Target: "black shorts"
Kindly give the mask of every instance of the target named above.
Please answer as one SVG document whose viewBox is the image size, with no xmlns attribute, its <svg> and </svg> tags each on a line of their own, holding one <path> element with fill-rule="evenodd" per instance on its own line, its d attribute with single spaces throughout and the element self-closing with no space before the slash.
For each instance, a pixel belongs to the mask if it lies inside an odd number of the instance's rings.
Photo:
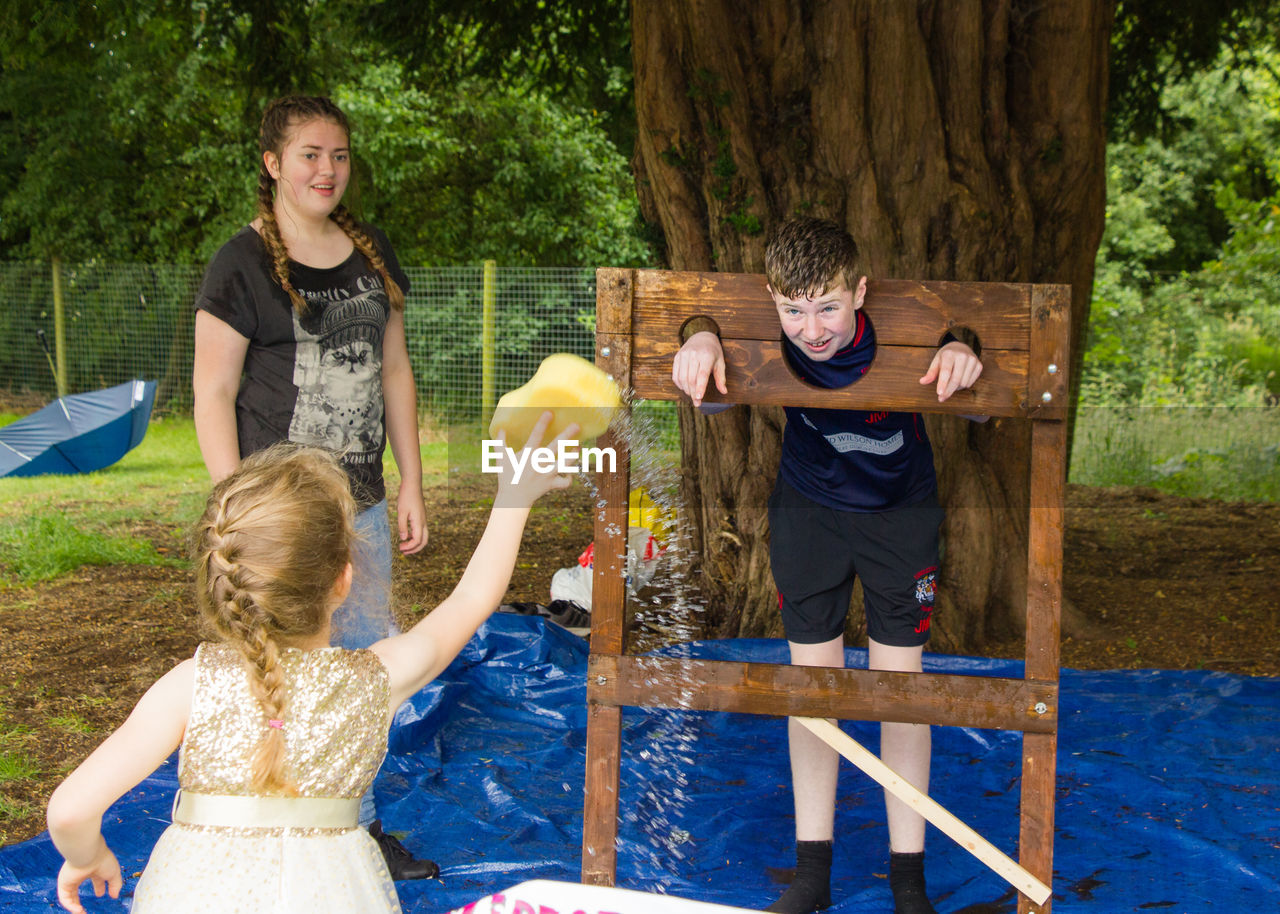
<svg viewBox="0 0 1280 914">
<path fill-rule="evenodd" d="M 928 641 L 939 563 L 939 528 L 944 515 L 934 494 L 918 503 L 888 512 L 865 513 L 836 510 L 811 501 L 779 478 L 769 501 L 771 563 L 787 640 L 798 643 L 817 645 L 842 635 L 856 577 L 862 580 L 868 636 L 881 644 L 901 647 L 920 646 Z"/>
</svg>

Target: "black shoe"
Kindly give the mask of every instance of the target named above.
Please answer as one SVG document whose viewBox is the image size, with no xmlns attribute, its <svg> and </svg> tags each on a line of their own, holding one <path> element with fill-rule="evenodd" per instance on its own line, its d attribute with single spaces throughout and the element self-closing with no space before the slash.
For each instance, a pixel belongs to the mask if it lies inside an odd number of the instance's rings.
<svg viewBox="0 0 1280 914">
<path fill-rule="evenodd" d="M 568 629 L 589 628 L 591 624 L 591 616 L 589 610 L 584 609 L 574 602 L 565 600 L 555 600 L 547 607 L 548 611 L 547 615 L 556 623 Z"/>
<path fill-rule="evenodd" d="M 383 831 L 379 819 L 369 825 L 369 832 L 377 843 L 383 855 L 389 872 L 394 881 L 438 878 L 440 869 L 437 864 L 429 860 L 415 858 L 402 844 L 397 838 Z"/>
</svg>

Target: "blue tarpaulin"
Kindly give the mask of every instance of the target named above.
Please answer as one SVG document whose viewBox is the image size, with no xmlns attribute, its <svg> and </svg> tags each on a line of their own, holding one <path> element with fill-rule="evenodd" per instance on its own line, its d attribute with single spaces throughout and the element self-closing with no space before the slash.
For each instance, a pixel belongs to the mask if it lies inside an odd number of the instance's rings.
<svg viewBox="0 0 1280 914">
<path fill-rule="evenodd" d="M 1259 911 L 1280 909 L 1280 678 L 1250 678 L 1210 672 L 1064 670 L 1062 680 L 1053 901 L 1055 911 Z M 442 880 L 398 883 L 405 912 L 438 914 L 528 879 L 578 881 L 580 868 L 585 729 L 586 642 L 536 616 L 497 615 L 486 625 L 444 675 L 401 709 L 376 790 L 382 818 L 411 849 L 442 864 Z M 784 720 L 745 714 L 625 710 L 618 885 L 748 908 L 763 908 L 779 894 L 793 859 L 793 827 Z M 1016 859 L 1021 737 L 1016 733 L 935 726 L 932 794 L 942 805 Z M 883 791 L 851 765 L 841 767 L 833 877 L 833 914 L 890 911 Z M 1017 910 L 1012 888 L 932 827 L 927 843 L 929 892 L 939 911 L 993 914 Z M 108 812 L 103 829 L 125 868 L 127 895 L 167 819 L 176 781 L 176 756 Z M 53 881 L 61 859 L 45 836 L 0 849 L 0 912 L 55 909 Z M 667 652 L 694 657 L 785 662 L 784 641 L 734 640 L 683 644 Z M 926 655 L 927 670 L 1006 676 L 1022 675 L 1014 662 Z M 874 751 L 878 744 L 877 724 L 845 721 L 844 730 Z M 123 911 L 127 903 L 87 898 L 89 911 Z M 865 652 L 850 650 L 849 665 L 865 664 Z"/>
</svg>

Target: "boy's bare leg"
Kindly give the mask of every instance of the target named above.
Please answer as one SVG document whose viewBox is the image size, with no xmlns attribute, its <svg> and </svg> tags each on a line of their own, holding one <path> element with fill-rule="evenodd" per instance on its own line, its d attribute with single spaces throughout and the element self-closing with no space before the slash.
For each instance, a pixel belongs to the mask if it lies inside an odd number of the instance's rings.
<svg viewBox="0 0 1280 914">
<path fill-rule="evenodd" d="M 930 773 L 931 751 L 931 731 L 928 725 L 885 722 L 881 724 L 881 758 L 883 762 L 914 786 L 927 793 Z M 886 792 L 886 806 L 891 852 L 918 853 L 924 849 L 925 819 L 899 799 Z M 922 647 L 892 647 L 869 639 L 869 668 L 876 670 L 919 672 L 922 668 Z"/>
<path fill-rule="evenodd" d="M 934 910 L 927 898 L 923 872 L 923 855 L 926 823 L 923 817 L 897 798 L 886 792 L 885 796 L 890 845 L 890 879 L 897 914 L 933 914 Z M 920 791 L 928 792 L 931 757 L 931 731 L 928 725 L 884 721 L 881 725 L 881 760 Z M 922 647 L 898 647 L 883 645 L 869 638 L 869 668 L 878 670 L 918 672 L 922 669 Z"/>
<path fill-rule="evenodd" d="M 767 911 L 785 914 L 807 914 L 830 906 L 830 874 L 836 788 L 840 758 L 834 750 L 805 727 L 789 719 L 788 734 L 796 824 L 797 862 L 795 875 L 789 888 Z M 843 636 L 818 644 L 789 642 L 791 661 L 794 665 L 844 667 Z"/>
<path fill-rule="evenodd" d="M 806 728 L 789 719 L 788 732 L 796 821 L 796 837 L 798 841 L 829 841 L 833 839 L 834 806 L 840 756 L 830 746 Z M 788 641 L 792 665 L 844 668 L 844 644 L 842 636 L 820 644 L 801 644 Z"/>
</svg>

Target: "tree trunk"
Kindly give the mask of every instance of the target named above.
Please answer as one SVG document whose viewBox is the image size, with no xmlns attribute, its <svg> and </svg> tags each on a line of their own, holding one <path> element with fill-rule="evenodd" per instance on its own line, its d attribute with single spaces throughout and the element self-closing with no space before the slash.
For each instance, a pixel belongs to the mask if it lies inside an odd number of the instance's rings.
<svg viewBox="0 0 1280 914">
<path fill-rule="evenodd" d="M 859 246 L 864 268 L 872 277 L 1072 283 L 1073 369 L 1077 369 L 1104 209 L 1104 129 L 1111 0 L 980 0 L 796 2 L 792 0 L 634 0 L 632 12 L 638 133 L 635 165 L 642 208 L 665 236 L 667 259 L 673 269 L 762 272 L 766 231 L 779 221 L 800 214 L 822 215 L 847 226 Z M 951 417 L 929 416 L 942 500 L 948 511 L 934 649 L 968 651 L 1020 631 L 1025 597 L 1029 427 L 1024 421 L 994 420 L 982 426 Z M 778 634 L 777 599 L 768 568 L 766 503 L 780 454 L 780 411 L 738 408 L 710 419 L 682 407 L 683 461 L 692 543 L 701 563 L 712 632 L 723 636 Z"/>
</svg>

